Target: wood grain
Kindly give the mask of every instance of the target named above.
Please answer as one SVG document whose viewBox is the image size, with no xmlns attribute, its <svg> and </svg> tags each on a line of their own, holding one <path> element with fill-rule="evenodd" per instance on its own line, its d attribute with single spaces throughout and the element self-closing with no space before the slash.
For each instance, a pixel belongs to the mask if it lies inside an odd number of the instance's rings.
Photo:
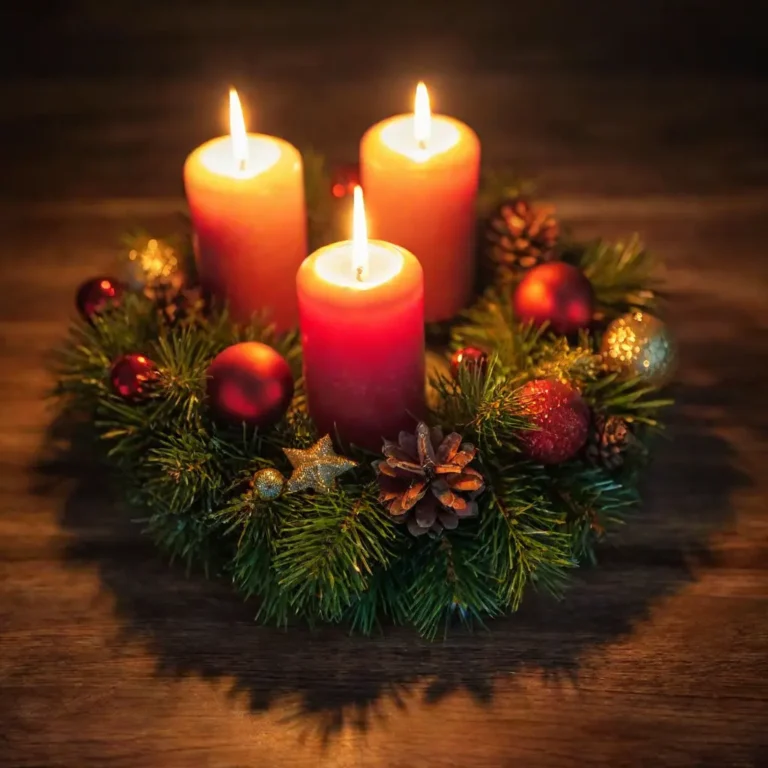
<svg viewBox="0 0 768 768">
<path fill-rule="evenodd" d="M 125 12 L 125 4 L 58 3 L 36 30 L 56 51 L 82 45 L 57 68 L 37 62 L 0 83 L 5 134 L 0 219 L 0 354 L 0 765 L 97 767 L 376 766 L 760 766 L 768 764 L 768 518 L 768 409 L 765 402 L 768 163 L 764 142 L 768 86 L 742 72 L 725 79 L 694 74 L 680 60 L 670 73 L 633 72 L 623 56 L 621 77 L 562 65 L 586 60 L 582 43 L 567 44 L 568 23 L 593 24 L 597 42 L 608 38 L 596 11 L 578 23 L 569 11 L 548 40 L 544 16 L 559 3 L 526 12 L 534 40 L 506 69 L 495 29 L 499 3 L 470 18 L 445 21 L 423 53 L 398 64 L 384 37 L 357 38 L 350 27 L 325 26 L 323 42 L 311 30 L 322 14 L 286 10 L 259 16 L 258 53 L 240 27 L 256 28 L 256 14 L 243 3 L 217 14 L 196 2 L 183 14 L 172 4 L 140 18 Z M 48 402 L 46 360 L 72 313 L 73 287 L 83 278 L 115 267 L 119 234 L 138 222 L 158 233 L 172 230 L 179 205 L 179 167 L 186 151 L 216 130 L 222 84 L 238 75 L 263 127 L 345 159 L 368 123 L 400 107 L 417 66 L 435 55 L 436 90 L 448 109 L 478 127 L 490 162 L 514 162 L 537 176 L 579 236 L 619 236 L 638 230 L 667 260 L 670 322 L 681 344 L 672 428 L 646 480 L 647 503 L 639 517 L 601 552 L 601 569 L 581 571 L 563 604 L 532 595 L 519 614 L 475 635 L 458 633 L 431 645 L 398 628 L 366 641 L 336 629 L 278 631 L 253 625 L 254 607 L 233 596 L 227 586 L 164 564 L 111 493 L 110 484 L 87 451 L 61 455 Z M 431 17 L 421 11 L 405 41 L 414 42 Z M 368 45 L 373 63 L 350 68 L 345 64 Z M 530 61 L 548 63 L 532 73 Z"/>
</svg>

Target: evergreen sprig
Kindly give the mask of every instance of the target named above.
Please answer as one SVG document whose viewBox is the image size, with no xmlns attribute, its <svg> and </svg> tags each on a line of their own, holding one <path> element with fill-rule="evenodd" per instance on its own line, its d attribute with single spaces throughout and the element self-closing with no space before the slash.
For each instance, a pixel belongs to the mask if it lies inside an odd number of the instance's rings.
<svg viewBox="0 0 768 768">
<path fill-rule="evenodd" d="M 470 531 L 468 526 L 464 529 L 457 529 L 452 535 L 426 541 L 415 553 L 410 584 L 404 594 L 409 603 L 407 614 L 409 620 L 424 637 L 434 639 L 442 623 L 447 630 L 452 619 L 456 617 L 463 623 L 469 625 L 473 622 L 483 624 L 485 618 L 499 615 L 502 610 L 488 560 L 483 549 L 483 543 L 476 529 Z"/>
<path fill-rule="evenodd" d="M 283 523 L 274 563 L 279 583 L 293 605 L 315 604 L 313 609 L 323 620 L 340 621 L 353 602 L 366 590 L 368 580 L 374 568 L 387 565 L 391 555 L 391 547 L 395 534 L 391 523 L 377 500 L 375 490 L 370 486 L 338 488 L 323 496 L 287 496 L 283 508 Z"/>
<path fill-rule="evenodd" d="M 621 241 L 613 243 L 601 240 L 597 240 L 585 246 L 574 246 L 570 253 L 566 251 L 565 258 L 572 260 L 582 270 L 593 286 L 597 303 L 608 315 L 619 315 L 632 308 L 642 308 L 652 312 L 657 303 L 658 291 L 655 274 L 658 268 L 658 261 L 643 245 L 639 237 L 635 234 L 625 242 Z"/>
<path fill-rule="evenodd" d="M 514 379 L 505 375 L 498 357 L 494 356 L 489 361 L 487 370 L 477 367 L 461 366 L 455 378 L 438 377 L 432 381 L 432 387 L 437 392 L 439 405 L 434 417 L 438 423 L 450 425 L 476 442 L 484 456 L 490 455 L 503 446 L 508 450 L 514 450 L 515 435 L 528 426 L 519 401 L 519 386 Z"/>
<path fill-rule="evenodd" d="M 282 448 L 309 446 L 319 437 L 308 414 L 301 373 L 301 350 L 296 333 L 277 337 L 263 318 L 243 326 L 232 323 L 224 309 L 196 310 L 181 324 L 172 325 L 147 291 L 130 292 L 119 305 L 87 322 L 75 322 L 56 359 L 57 391 L 70 408 L 89 417 L 131 505 L 138 509 L 149 536 L 172 558 L 232 581 L 237 590 L 258 602 L 257 619 L 283 625 L 293 622 L 346 622 L 354 630 L 370 634 L 384 621 L 410 624 L 430 638 L 455 621 L 480 625 L 488 618 L 516 610 L 530 587 L 560 596 L 574 567 L 595 560 L 595 544 L 639 503 L 637 480 L 653 432 L 661 428 L 659 412 L 670 403 L 640 379 L 626 380 L 604 370 L 599 356 L 600 330 L 569 339 L 517 321 L 508 295 L 491 286 L 451 329 L 451 347 L 478 346 L 488 354 L 487 368 L 462 366 L 455 377 L 434 378 L 431 423 L 459 433 L 480 450 L 475 465 L 486 480 L 477 518 L 462 521 L 457 529 L 416 539 L 394 523 L 379 501 L 375 474 L 366 456 L 356 469 L 342 475 L 330 493 L 284 494 L 271 501 L 260 498 L 250 479 L 264 467 L 291 472 Z M 592 410 L 629 421 L 644 449 L 630 454 L 622 471 L 614 474 L 579 457 L 554 468 L 532 463 L 520 449 L 521 431 L 532 428 L 519 393 L 528 380 L 552 377 L 574 385 Z M 248 340 L 269 343 L 289 361 L 296 383 L 294 401 L 281 422 L 266 432 L 216 422 L 207 406 L 205 376 L 213 357 L 232 344 Z M 632 307 L 652 308 L 656 296 L 650 256 L 635 238 L 624 244 L 596 243 L 566 247 L 561 255 L 582 268 L 594 286 L 599 306 L 608 317 Z M 311 240 L 314 246 L 333 240 L 336 224 L 325 165 L 319 154 L 304 154 Z M 126 401 L 112 391 L 109 372 L 114 360 L 127 353 L 143 353 L 157 364 L 159 377 L 141 402 Z M 522 191 L 517 180 L 500 177 L 485 186 L 478 213 L 482 217 L 503 196 Z"/>
<path fill-rule="evenodd" d="M 481 533 L 488 546 L 493 573 L 498 585 L 498 594 L 503 606 L 514 611 L 520 606 L 527 584 L 532 583 L 553 594 L 560 595 L 567 578 L 567 570 L 577 565 L 571 553 L 571 540 L 565 527 L 566 518 L 560 505 L 554 504 L 546 491 L 546 480 L 519 463 L 498 467 L 498 480 L 490 491 L 488 508 L 483 517 Z"/>
</svg>

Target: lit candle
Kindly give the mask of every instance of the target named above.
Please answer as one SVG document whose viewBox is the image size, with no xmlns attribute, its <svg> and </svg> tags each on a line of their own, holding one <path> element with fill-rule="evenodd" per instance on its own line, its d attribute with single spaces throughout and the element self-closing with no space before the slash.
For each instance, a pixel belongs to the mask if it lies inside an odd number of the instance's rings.
<svg viewBox="0 0 768 768">
<path fill-rule="evenodd" d="M 353 240 L 335 243 L 317 250 L 305 260 L 298 272 L 297 283 L 305 380 L 309 411 L 320 433 L 338 437 L 343 446 L 353 444 L 376 451 L 381 450 L 382 438 L 397 439 L 400 429 L 413 429 L 425 409 L 425 361 L 423 299 L 423 272 L 418 260 L 407 250 L 387 242 L 367 239 L 365 214 L 361 188 L 355 187 L 353 206 Z"/>
<path fill-rule="evenodd" d="M 427 322 L 451 318 L 467 304 L 473 292 L 474 272 L 474 236 L 480 156 L 480 143 L 474 131 L 462 122 L 442 115 L 431 115 L 427 89 L 423 83 L 418 83 L 414 114 L 396 116 L 377 124 L 368 130 L 361 141 L 360 154 L 362 184 L 367 198 L 372 236 L 400 244 L 415 254 L 423 266 L 425 277 L 425 314 Z"/>
<path fill-rule="evenodd" d="M 230 135 L 211 140 L 190 153 L 184 168 L 184 180 L 197 242 L 196 249 L 197 265 L 202 287 L 219 299 L 226 300 L 234 320 L 247 323 L 255 313 L 264 311 L 281 331 L 297 323 L 297 306 L 294 283 L 296 271 L 306 255 L 306 216 L 301 155 L 297 149 L 282 139 L 261 134 L 247 133 L 237 93 L 233 89 L 230 93 Z"/>
</svg>

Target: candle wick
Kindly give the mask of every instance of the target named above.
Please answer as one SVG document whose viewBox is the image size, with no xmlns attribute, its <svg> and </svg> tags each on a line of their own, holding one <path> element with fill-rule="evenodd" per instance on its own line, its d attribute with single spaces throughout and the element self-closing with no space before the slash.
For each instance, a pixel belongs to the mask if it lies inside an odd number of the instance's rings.
<svg viewBox="0 0 768 768">
<path fill-rule="evenodd" d="M 417 143 L 419 149 L 424 150 L 428 149 L 427 148 L 427 143 L 426 139 L 419 139 Z"/>
<path fill-rule="evenodd" d="M 356 280 L 361 283 L 364 282 L 364 270 L 363 266 L 358 266 L 356 269 Z"/>
<path fill-rule="evenodd" d="M 239 159 L 239 163 L 238 167 L 240 172 L 245 172 L 246 168 L 247 162 L 245 158 Z"/>
</svg>

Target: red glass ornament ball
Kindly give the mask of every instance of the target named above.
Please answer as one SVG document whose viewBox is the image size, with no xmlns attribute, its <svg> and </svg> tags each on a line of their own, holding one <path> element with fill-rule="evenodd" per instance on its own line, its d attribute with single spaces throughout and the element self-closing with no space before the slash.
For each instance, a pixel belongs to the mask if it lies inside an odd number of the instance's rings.
<svg viewBox="0 0 768 768">
<path fill-rule="evenodd" d="M 103 276 L 89 279 L 81 284 L 76 295 L 76 306 L 83 318 L 90 321 L 94 315 L 98 314 L 111 305 L 118 305 L 124 292 L 124 287 L 122 283 L 114 278 Z"/>
<path fill-rule="evenodd" d="M 157 369 L 154 363 L 144 355 L 138 354 L 125 354 L 116 359 L 110 370 L 110 380 L 114 392 L 127 400 L 139 399 L 147 393 L 157 375 Z"/>
<path fill-rule="evenodd" d="M 515 313 L 520 320 L 533 322 L 537 326 L 547 322 L 556 334 L 571 334 L 590 324 L 594 308 L 594 294 L 590 282 L 578 268 L 562 262 L 550 262 L 531 269 L 517 286 L 513 298 L 513 305 Z"/>
<path fill-rule="evenodd" d="M 359 164 L 348 164 L 339 166 L 333 170 L 331 181 L 331 192 L 335 198 L 343 198 L 352 194 L 355 186 L 360 185 L 360 169 Z"/>
<path fill-rule="evenodd" d="M 276 423 L 288 409 L 294 392 L 294 382 L 288 363 L 277 351 L 265 344 L 258 342 L 242 342 L 229 347 L 216 356 L 208 369 L 207 393 L 210 405 L 216 417 L 230 423 L 241 423 L 264 429 Z"/>
<path fill-rule="evenodd" d="M 488 364 L 488 356 L 484 351 L 475 347 L 465 347 L 455 352 L 451 358 L 451 369 L 453 377 L 457 378 L 461 367 L 465 365 L 468 369 L 477 370 L 484 374 L 486 372 Z"/>
<path fill-rule="evenodd" d="M 530 421 L 533 428 L 521 431 L 521 438 L 525 452 L 531 458 L 543 464 L 557 464 L 573 458 L 581 449 L 587 440 L 590 420 L 589 408 L 577 390 L 560 381 L 539 379 L 528 382 L 521 390 L 521 400 L 526 418 Z"/>
</svg>

